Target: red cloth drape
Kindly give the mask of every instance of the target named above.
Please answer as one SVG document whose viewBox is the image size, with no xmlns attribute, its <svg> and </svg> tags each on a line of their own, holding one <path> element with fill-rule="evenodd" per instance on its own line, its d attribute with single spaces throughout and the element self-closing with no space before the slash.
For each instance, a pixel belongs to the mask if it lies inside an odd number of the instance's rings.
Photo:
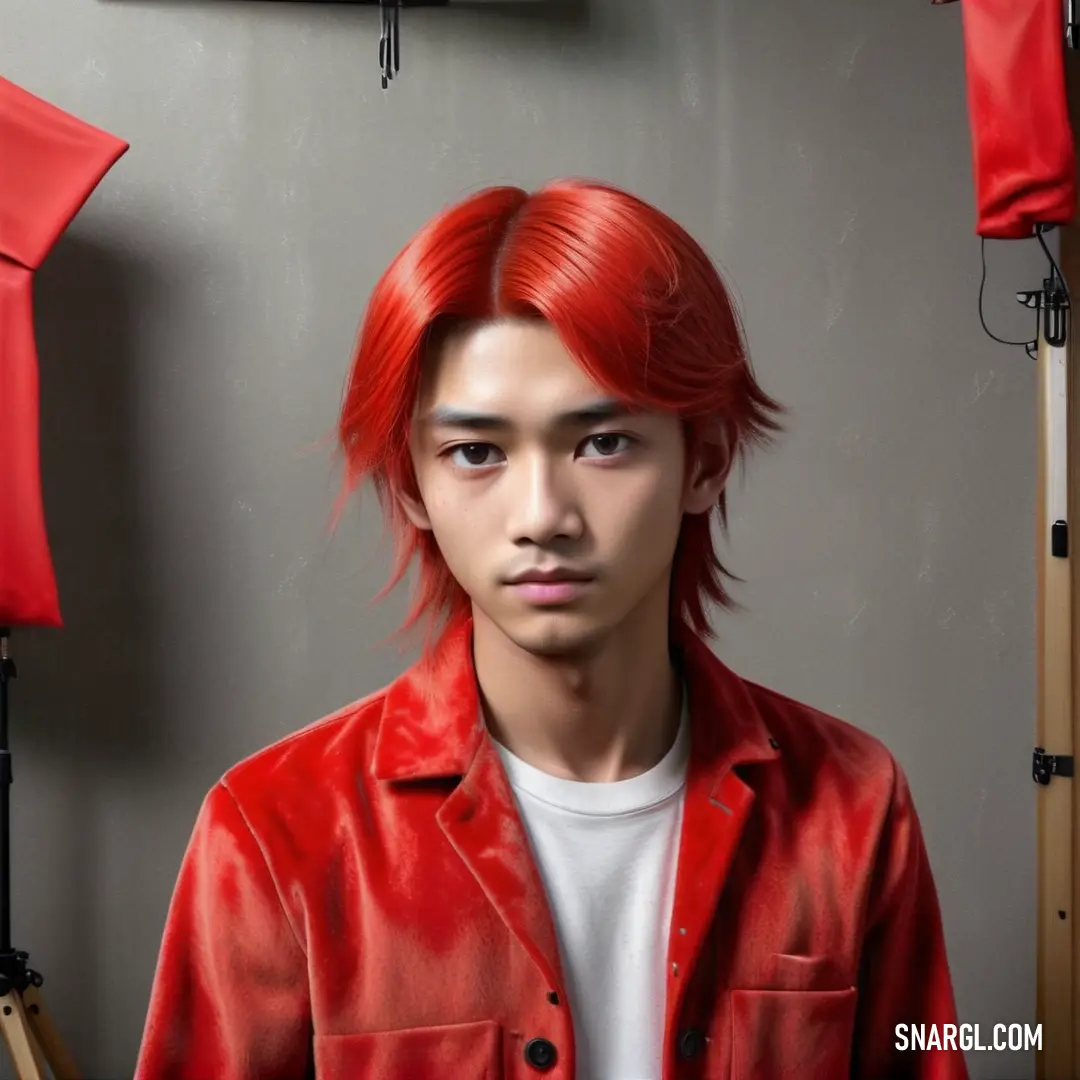
<svg viewBox="0 0 1080 1080">
<path fill-rule="evenodd" d="M 1076 172 L 1074 143 L 1069 116 L 1064 65 L 1065 35 L 1063 0 L 962 0 L 961 4 L 977 210 L 976 234 L 992 239 L 1030 238 L 1037 224 L 1065 224 L 1073 221 L 1076 205 Z M 938 5 L 952 0 L 931 0 Z"/>
<path fill-rule="evenodd" d="M 32 305 L 33 274 L 103 177 L 129 146 L 124 140 L 88 124 L 0 77 L 0 626 L 33 625 L 62 626 L 59 599 L 45 523 L 40 478 L 39 437 L 39 388 Z"/>
</svg>

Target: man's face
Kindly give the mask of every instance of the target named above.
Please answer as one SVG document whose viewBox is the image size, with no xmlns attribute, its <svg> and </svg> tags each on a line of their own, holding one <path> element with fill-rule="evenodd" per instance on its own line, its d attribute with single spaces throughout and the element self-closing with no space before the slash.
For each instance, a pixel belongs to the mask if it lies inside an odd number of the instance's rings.
<svg viewBox="0 0 1080 1080">
<path fill-rule="evenodd" d="M 721 483 L 706 491 L 684 483 L 685 449 L 681 423 L 676 416 L 626 411 L 586 377 L 549 324 L 507 320 L 462 331 L 445 342 L 425 371 L 412 428 L 411 451 L 421 499 L 400 499 L 409 518 L 420 528 L 431 529 L 451 573 L 472 599 L 476 620 L 486 619 L 519 647 L 538 655 L 573 655 L 595 649 L 638 611 L 667 612 L 669 574 L 684 511 L 700 512 L 715 502 Z"/>
</svg>

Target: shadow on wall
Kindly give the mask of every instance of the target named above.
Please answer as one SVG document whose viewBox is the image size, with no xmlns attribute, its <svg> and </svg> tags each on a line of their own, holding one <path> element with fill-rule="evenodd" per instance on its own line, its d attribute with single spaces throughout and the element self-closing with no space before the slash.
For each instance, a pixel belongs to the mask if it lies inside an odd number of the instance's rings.
<svg viewBox="0 0 1080 1080">
<path fill-rule="evenodd" d="M 15 761 L 28 742 L 43 764 L 56 759 L 83 769 L 153 767 L 177 736 L 164 729 L 152 694 L 163 664 L 180 662 L 163 654 L 156 601 L 163 595 L 162 583 L 151 561 L 154 548 L 146 534 L 147 491 L 141 485 L 133 338 L 136 313 L 152 308 L 153 274 L 134 255 L 69 233 L 62 237 L 36 276 L 34 308 L 40 372 L 42 485 L 48 533 L 60 595 L 63 629 L 27 629 L 12 636 L 12 651 L 20 673 L 12 691 L 12 744 Z M 19 720 L 29 711 L 31 723 Z"/>
<path fill-rule="evenodd" d="M 64 982 L 69 971 L 95 971 L 100 910 L 100 787 L 119 769 L 154 767 L 172 740 L 156 716 L 152 691 L 159 640 L 140 504 L 133 379 L 134 318 L 153 290 L 152 276 L 129 254 L 71 232 L 61 237 L 35 276 L 34 313 L 40 376 L 40 457 L 47 532 L 59 589 L 63 628 L 15 628 L 10 642 L 19 677 L 10 686 L 10 738 L 15 782 L 12 789 L 13 934 L 16 946 L 30 949 L 30 964 L 44 973 L 46 1000 L 77 1060 L 96 1048 L 97 1002 L 102 986 Z M 51 926 L 46 949 L 35 946 L 33 927 L 43 913 Z M 46 778 L 37 795 L 19 782 L 26 775 Z M 26 888 L 45 881 L 28 913 Z M 43 849 L 50 855 L 36 865 Z"/>
<path fill-rule="evenodd" d="M 205 475 L 204 461 L 221 458 L 217 447 L 193 462 L 191 453 L 213 438 L 212 432 L 178 445 L 172 416 L 193 414 L 187 395 L 212 403 L 216 387 L 193 387 L 191 365 L 157 346 L 193 319 L 213 319 L 197 301 L 206 280 L 228 278 L 232 265 L 203 249 L 195 262 L 177 239 L 142 236 L 140 248 L 75 231 L 63 235 L 35 277 L 34 312 L 40 375 L 40 455 L 46 524 L 60 595 L 63 628 L 15 628 L 10 645 L 19 675 L 11 687 L 11 742 L 15 780 L 12 792 L 14 936 L 45 976 L 45 998 L 77 1062 L 99 1061 L 106 1050 L 103 971 L 113 963 L 105 907 L 138 939 L 157 940 L 160 911 L 141 902 L 139 889 L 110 899 L 107 872 L 112 816 L 183 759 L 211 775 L 218 763 L 186 721 L 203 684 L 222 675 L 207 670 L 208 658 L 227 657 L 220 620 L 205 599 L 224 595 L 229 560 L 207 556 L 198 546 L 203 520 L 220 518 L 219 492 Z M 144 986 L 122 986 L 112 1012 L 145 1008 Z M 139 252 L 165 248 L 169 259 L 153 262 Z M 143 888 L 155 874 L 171 879 L 175 867 L 143 873 Z M 19 782 L 36 774 L 38 793 Z"/>
</svg>

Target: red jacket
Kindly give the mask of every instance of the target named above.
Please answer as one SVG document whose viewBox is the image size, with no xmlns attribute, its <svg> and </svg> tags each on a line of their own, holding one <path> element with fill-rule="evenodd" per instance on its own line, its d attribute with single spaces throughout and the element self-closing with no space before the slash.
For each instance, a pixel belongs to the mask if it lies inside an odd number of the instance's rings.
<svg viewBox="0 0 1080 1080">
<path fill-rule="evenodd" d="M 298 1080 L 313 1073 L 321 1080 L 571 1080 L 574 1075 L 574 1031 L 551 916 L 500 759 L 482 722 L 469 646 L 471 627 L 465 624 L 445 637 L 430 664 L 419 663 L 385 689 L 280 741 L 231 768 L 205 799 L 186 853 L 168 916 L 135 1080 Z M 692 749 L 669 952 L 664 1079 L 803 1080 L 967 1080 L 961 1051 L 895 1052 L 894 1025 L 956 1023 L 938 902 L 908 784 L 894 759 L 878 739 L 736 676 L 689 630 L 677 637 L 689 697 Z"/>
</svg>

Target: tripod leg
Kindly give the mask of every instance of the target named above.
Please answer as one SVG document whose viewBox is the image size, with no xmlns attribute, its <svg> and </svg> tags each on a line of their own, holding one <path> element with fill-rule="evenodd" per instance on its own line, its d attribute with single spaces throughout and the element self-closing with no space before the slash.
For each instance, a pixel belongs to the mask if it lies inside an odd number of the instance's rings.
<svg viewBox="0 0 1080 1080">
<path fill-rule="evenodd" d="M 24 989 L 22 997 L 29 1024 L 55 1080 L 80 1080 L 80 1075 L 73 1059 L 64 1045 L 56 1028 L 47 1012 L 43 996 L 37 987 L 31 986 Z"/>
<path fill-rule="evenodd" d="M 28 1020 L 20 995 L 14 990 L 0 997 L 0 1031 L 11 1055 L 18 1080 L 45 1080 L 45 1064 Z"/>
</svg>

